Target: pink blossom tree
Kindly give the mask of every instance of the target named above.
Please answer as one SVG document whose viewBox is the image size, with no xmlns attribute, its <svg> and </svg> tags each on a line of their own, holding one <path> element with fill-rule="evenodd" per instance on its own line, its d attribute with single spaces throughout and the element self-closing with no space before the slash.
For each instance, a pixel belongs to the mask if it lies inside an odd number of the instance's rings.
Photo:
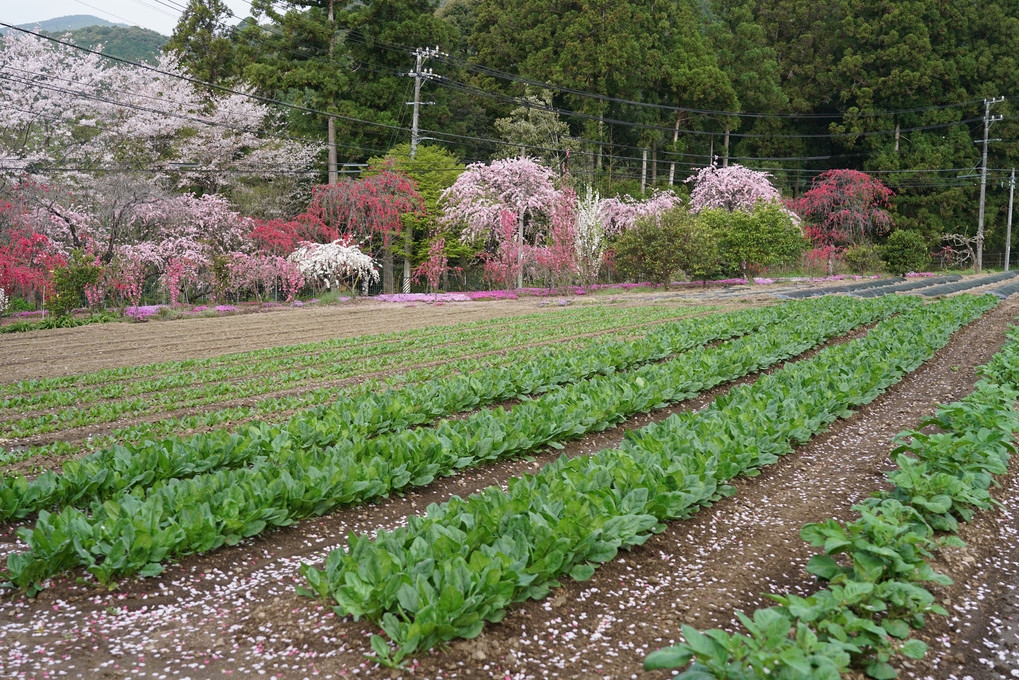
<svg viewBox="0 0 1019 680">
<path fill-rule="evenodd" d="M 756 171 L 738 164 L 721 167 L 713 164 L 700 170 L 685 181 L 695 183 L 690 196 L 690 209 L 695 213 L 707 208 L 719 208 L 731 211 L 740 210 L 746 212 L 751 211 L 758 202 L 781 201 L 780 192 L 773 186 L 770 180 L 771 175 L 761 171 Z"/>
<path fill-rule="evenodd" d="M 450 267 L 446 253 L 446 244 L 445 237 L 440 233 L 435 233 L 428 249 L 428 256 L 414 271 L 415 280 L 425 280 L 430 290 L 432 290 L 436 301 L 439 287 L 442 277 L 451 271 L 460 271 L 461 267 Z"/>
<path fill-rule="evenodd" d="M 604 227 L 604 235 L 609 236 L 615 235 L 634 227 L 638 220 L 655 216 L 682 205 L 683 199 L 675 194 L 672 190 L 655 191 L 651 197 L 642 200 L 626 195 L 604 199 L 600 204 L 598 210 L 599 217 Z"/>
<path fill-rule="evenodd" d="M 507 211 L 516 219 L 516 286 L 523 287 L 523 250 L 525 231 L 538 235 L 541 221 L 550 218 L 557 196 L 553 172 L 532 158 L 520 157 L 493 161 L 489 164 L 477 163 L 469 165 L 452 186 L 441 194 L 440 201 L 443 206 L 443 221 L 448 224 L 459 223 L 464 226 L 462 239 L 466 242 L 481 238 L 499 243 L 505 252 L 505 223 Z"/>
</svg>

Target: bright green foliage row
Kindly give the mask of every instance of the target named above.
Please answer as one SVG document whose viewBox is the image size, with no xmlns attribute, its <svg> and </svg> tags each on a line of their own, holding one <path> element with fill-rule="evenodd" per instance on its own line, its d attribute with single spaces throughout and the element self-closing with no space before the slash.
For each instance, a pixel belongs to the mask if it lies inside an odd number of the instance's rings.
<svg viewBox="0 0 1019 680">
<path fill-rule="evenodd" d="M 156 382 L 174 382 L 178 387 L 131 398 L 103 401 L 89 390 L 51 393 L 83 405 L 0 423 L 0 434 L 18 439 L 68 428 L 114 421 L 126 415 L 135 416 L 206 405 L 290 388 L 310 381 L 333 380 L 433 361 L 444 361 L 468 354 L 499 351 L 533 342 L 539 342 L 614 329 L 629 328 L 631 324 L 675 317 L 680 311 L 655 309 L 651 313 L 614 315 L 565 327 L 553 325 L 544 328 L 494 334 L 489 330 L 472 332 L 482 336 L 464 344 L 453 342 L 449 335 L 445 344 L 438 341 L 426 347 L 402 352 L 390 351 L 380 345 L 344 350 L 345 358 L 305 355 L 298 358 L 311 364 L 298 369 L 278 371 L 278 360 L 257 362 L 244 370 L 259 373 L 244 380 L 235 379 L 230 372 L 245 373 L 236 366 L 217 367 L 215 377 L 204 375 L 164 379 Z M 102 397 L 112 397 L 125 387 L 123 383 L 98 389 Z"/>
<path fill-rule="evenodd" d="M 745 680 L 767 676 L 783 680 L 837 680 L 851 667 L 862 669 L 872 678 L 896 678 L 896 671 L 888 662 L 894 653 L 920 659 L 927 651 L 924 642 L 907 639 L 911 628 L 923 627 L 926 613 L 946 614 L 922 582 L 950 583 L 931 569 L 928 559 L 940 546 L 962 544 L 954 535 L 935 539 L 935 531 L 954 532 L 960 520 L 969 520 L 977 509 L 987 509 L 993 502 L 988 491 L 995 475 L 1005 474 L 1019 424 L 1014 406 L 1019 394 L 1019 333 L 1013 330 L 1005 347 L 982 369 L 984 377 L 964 400 L 940 407 L 934 417 L 920 426 L 936 425 L 939 432 L 904 431 L 895 438 L 900 445 L 891 453 L 897 467 L 886 475 L 894 487 L 855 507 L 861 518 L 844 526 L 833 520 L 805 526 L 800 535 L 823 552 L 808 563 L 808 570 L 830 586 L 808 597 L 771 595 L 780 605 L 755 611 L 752 618 L 738 612 L 748 634 L 730 634 L 717 629 L 702 633 L 684 625 L 685 643 L 650 654 L 645 661 L 645 668 L 678 668 L 694 662 L 680 677 L 690 680 L 709 678 Z"/>
<path fill-rule="evenodd" d="M 695 395 L 701 390 L 793 356 L 828 338 L 859 325 L 920 304 L 916 299 L 899 297 L 866 302 L 826 297 L 800 308 L 813 311 L 760 332 L 713 347 L 694 350 L 660 364 L 646 365 L 630 373 L 615 373 L 556 388 L 539 398 L 526 400 L 510 409 L 482 410 L 461 421 L 444 421 L 436 427 L 401 431 L 374 439 L 344 439 L 324 448 L 314 442 L 327 434 L 308 423 L 306 430 L 282 431 L 265 443 L 270 449 L 246 468 L 220 470 L 186 479 L 175 479 L 92 505 L 88 513 L 69 507 L 55 515 L 41 510 L 34 528 L 18 531 L 31 550 L 8 556 L 8 577 L 13 584 L 35 593 L 47 577 L 80 564 L 104 583 L 119 575 L 158 573 L 166 555 L 208 551 L 259 533 L 267 526 L 282 525 L 344 505 L 369 501 L 481 462 L 521 454 L 613 425 L 635 414 Z"/>
<path fill-rule="evenodd" d="M 331 364 L 438 348 L 443 345 L 463 343 L 469 352 L 477 346 L 468 343 L 484 342 L 506 337 L 524 340 L 535 334 L 540 338 L 542 331 L 562 332 L 565 328 L 576 334 L 599 331 L 608 324 L 609 328 L 630 324 L 671 318 L 696 311 L 709 311 L 713 308 L 695 309 L 649 307 L 621 308 L 610 314 L 603 309 L 600 315 L 586 314 L 579 318 L 550 314 L 524 321 L 502 319 L 503 325 L 490 324 L 482 327 L 450 331 L 444 328 L 432 327 L 428 333 L 385 342 L 367 338 L 360 343 L 336 349 L 323 348 L 311 353 L 305 345 L 288 346 L 288 353 L 270 357 L 255 356 L 241 361 L 231 358 L 199 369 L 170 371 L 153 379 L 108 382 L 93 386 L 83 386 L 52 390 L 37 389 L 0 398 L 0 408 L 63 406 L 98 399 L 124 398 L 217 381 L 228 380 L 233 381 L 246 376 L 288 371 L 302 377 L 308 375 L 298 369 L 318 369 Z M 326 376 L 312 371 L 311 377 Z M 138 369 L 148 373 L 148 365 Z"/>
<path fill-rule="evenodd" d="M 169 479 L 190 477 L 222 468 L 243 466 L 261 457 L 273 458 L 285 447 L 295 450 L 322 449 L 348 439 L 360 439 L 433 421 L 434 419 L 500 401 L 546 392 L 554 386 L 627 369 L 711 342 L 726 339 L 794 317 L 807 307 L 783 305 L 716 316 L 699 317 L 656 327 L 647 337 L 632 343 L 598 342 L 584 349 L 564 354 L 545 348 L 530 361 L 485 369 L 481 371 L 338 400 L 331 404 L 309 409 L 282 425 L 252 424 L 238 432 L 219 431 L 184 439 L 174 437 L 132 445 L 121 445 L 63 464 L 63 475 L 47 471 L 30 482 L 24 477 L 6 477 L 0 480 L 0 521 L 24 516 L 59 505 L 74 505 L 108 498 L 125 489 Z"/>
<path fill-rule="evenodd" d="M 370 379 L 342 388 L 330 386 L 305 391 L 298 394 L 261 399 L 252 406 L 229 407 L 194 415 L 166 418 L 153 422 L 138 423 L 78 442 L 59 441 L 5 454 L 0 453 L 0 464 L 22 460 L 38 455 L 70 456 L 79 451 L 98 451 L 125 442 L 167 438 L 179 433 L 202 428 L 238 428 L 245 422 L 253 420 L 283 422 L 290 419 L 286 413 L 332 403 L 389 387 L 426 381 L 474 372 L 497 365 L 525 362 L 548 352 L 564 353 L 581 349 L 598 340 L 590 339 L 558 341 L 553 345 L 537 345 L 474 357 L 459 357 L 455 360 L 411 369 L 405 372 L 387 376 L 384 380 Z M 613 335 L 599 335 L 599 340 L 610 339 Z"/>
<path fill-rule="evenodd" d="M 186 375 L 196 380 L 199 372 L 203 375 L 224 366 L 241 367 L 277 358 L 320 353 L 332 350 L 379 344 L 387 345 L 389 351 L 418 348 L 438 335 L 445 338 L 459 334 L 470 333 L 476 329 L 491 333 L 493 329 L 521 327 L 546 328 L 587 320 L 594 320 L 608 316 L 627 316 L 631 314 L 646 314 L 678 315 L 684 311 L 679 307 L 663 307 L 615 308 L 599 305 L 594 306 L 467 322 L 441 327 L 429 327 L 389 333 L 333 339 L 316 342 L 266 348 L 216 357 L 165 362 L 136 366 L 119 367 L 80 375 L 28 380 L 0 386 L 0 394 L 31 395 L 51 390 L 104 384 L 120 380 L 135 380 L 148 376 L 160 376 L 159 380 L 168 379 L 164 376 Z M 153 383 L 153 389 L 157 389 L 159 384 Z"/>
<path fill-rule="evenodd" d="M 322 571 L 304 565 L 311 594 L 336 600 L 338 613 L 377 620 L 396 648 L 392 650 L 380 635 L 372 639 L 380 662 L 397 665 L 407 656 L 452 639 L 479 635 L 485 621 L 499 621 L 511 602 L 544 597 L 564 574 L 582 581 L 592 575 L 597 565 L 613 558 L 619 549 L 642 543 L 668 520 L 684 517 L 732 490 L 723 482 L 772 462 L 856 406 L 867 403 L 942 347 L 953 332 L 997 303 L 992 297 L 947 299 L 878 324 L 865 338 L 823 349 L 814 358 L 786 366 L 750 385 L 737 387 L 702 411 L 677 414 L 660 423 L 629 433 L 621 447 L 582 458 L 560 459 L 537 474 L 511 480 L 506 491 L 495 486 L 467 498 L 429 507 L 425 517 L 411 517 L 406 527 L 368 537 L 352 537 L 347 548 L 331 552 Z M 805 317 L 799 328 L 785 331 L 790 339 L 813 329 L 814 321 Z M 682 381 L 663 373 L 661 383 L 674 384 Z"/>
</svg>

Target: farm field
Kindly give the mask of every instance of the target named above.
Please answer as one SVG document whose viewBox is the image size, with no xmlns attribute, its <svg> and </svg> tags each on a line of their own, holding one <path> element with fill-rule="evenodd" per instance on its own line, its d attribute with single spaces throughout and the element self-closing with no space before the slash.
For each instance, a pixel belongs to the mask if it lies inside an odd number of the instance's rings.
<svg viewBox="0 0 1019 680">
<path fill-rule="evenodd" d="M 733 628 L 736 613 L 768 605 L 761 592 L 812 593 L 820 587 L 804 568 L 816 551 L 799 537 L 804 523 L 853 519 L 852 506 L 887 484 L 892 437 L 974 390 L 977 369 L 1002 348 L 1019 303 L 967 295 L 930 302 L 909 295 L 868 300 L 833 297 L 768 305 L 734 303 L 733 299 L 597 302 L 539 309 L 531 302 L 392 309 L 320 310 L 154 324 L 81 328 L 0 340 L 0 361 L 13 367 L 0 384 L 0 438 L 9 449 L 0 497 L 0 554 L 18 587 L 0 592 L 0 676 L 67 677 L 667 677 L 667 671 L 642 671 L 645 655 L 680 640 L 680 626 Z M 934 616 L 914 635 L 931 646 L 925 659 L 894 659 L 902 677 L 1006 677 L 1019 663 L 1016 635 L 1019 486 L 1015 460 L 992 494 L 1002 505 L 978 512 L 958 533 L 969 546 L 939 550 L 932 565 L 956 582 L 931 588 L 950 616 Z M 565 521 L 544 532 L 512 524 L 522 507 Z M 677 473 L 668 461 L 696 450 L 710 451 L 704 461 Z M 350 557 L 335 552 L 352 535 L 372 537 L 379 528 L 390 532 L 386 541 L 358 540 Z M 610 478 L 634 487 L 611 504 L 600 492 Z M 406 658 L 400 671 L 380 667 L 372 657 L 380 652 Z M 514 555 L 496 575 L 475 556 Z M 55 357 L 34 373 L 27 358 L 48 351 Z M 416 596 L 389 588 L 407 574 Z M 520 537 L 554 542 L 529 553 Z M 563 510 L 570 488 L 587 500 Z M 442 583 L 475 597 L 469 601 L 443 592 Z M 431 610 L 419 576 L 436 588 Z M 484 491 L 485 502 L 449 500 Z M 653 518 L 605 524 L 612 515 Z M 463 573 L 438 568 L 462 559 Z M 434 503 L 427 520 L 409 519 Z M 331 611 L 339 604 L 361 620 Z"/>
</svg>

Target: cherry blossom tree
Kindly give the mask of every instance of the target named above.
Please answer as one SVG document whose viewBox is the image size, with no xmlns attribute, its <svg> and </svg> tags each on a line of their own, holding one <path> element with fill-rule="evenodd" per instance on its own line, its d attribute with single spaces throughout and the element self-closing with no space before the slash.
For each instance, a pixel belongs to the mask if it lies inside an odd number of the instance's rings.
<svg viewBox="0 0 1019 680">
<path fill-rule="evenodd" d="M 435 233 L 428 249 L 428 257 L 414 271 L 415 280 L 425 280 L 428 286 L 433 292 L 437 302 L 438 289 L 443 276 L 452 270 L 459 271 L 461 267 L 450 267 L 446 253 L 446 244 L 445 237 L 440 233 Z"/>
<path fill-rule="evenodd" d="M 558 194 L 553 210 L 545 246 L 535 249 L 536 263 L 547 278 L 552 288 L 565 288 L 576 273 L 577 237 L 576 221 L 577 199 L 576 191 L 566 185 Z"/>
<path fill-rule="evenodd" d="M 756 171 L 738 164 L 721 167 L 713 164 L 703 168 L 685 181 L 695 183 L 690 196 L 690 209 L 695 213 L 708 208 L 720 208 L 730 211 L 739 210 L 747 212 L 753 209 L 758 202 L 781 201 L 781 194 L 770 182 L 770 174 L 760 171 Z"/>
<path fill-rule="evenodd" d="M 0 39 L 0 71 L 5 81 L 0 93 L 0 180 L 11 182 L 20 176 L 73 190 L 80 203 L 119 209 L 109 190 L 113 175 L 143 172 L 145 183 L 169 190 L 192 189 L 204 193 L 238 189 L 253 173 L 286 184 L 298 177 L 307 179 L 320 146 L 280 136 L 282 120 L 267 107 L 241 94 L 213 96 L 179 77 L 184 74 L 173 57 L 164 55 L 155 67 L 164 73 L 109 61 L 98 55 L 13 30 Z"/>
<path fill-rule="evenodd" d="M 634 227 L 639 220 L 658 215 L 682 205 L 683 199 L 675 194 L 672 190 L 655 191 L 651 197 L 642 200 L 626 195 L 604 199 L 599 206 L 598 213 L 606 236 L 616 235 Z"/>
<path fill-rule="evenodd" d="M 521 287 L 520 283 L 524 262 L 523 247 L 517 239 L 517 232 L 518 220 L 512 210 L 504 209 L 500 213 L 499 226 L 494 235 L 497 245 L 493 252 L 483 252 L 479 254 L 483 262 L 483 273 L 490 283 L 501 288 L 510 288 L 517 281 L 517 288 Z"/>
<path fill-rule="evenodd" d="M 523 287 L 523 249 L 525 232 L 529 231 L 536 236 L 540 230 L 541 221 L 549 219 L 554 208 L 558 193 L 554 184 L 552 171 L 534 159 L 522 157 L 492 161 L 490 164 L 476 163 L 469 165 L 452 186 L 442 193 L 440 201 L 443 205 L 443 221 L 447 223 L 459 223 L 464 226 L 462 238 L 465 242 L 482 238 L 500 243 L 500 249 L 506 251 L 504 238 L 506 211 L 516 219 L 516 287 Z"/>
</svg>

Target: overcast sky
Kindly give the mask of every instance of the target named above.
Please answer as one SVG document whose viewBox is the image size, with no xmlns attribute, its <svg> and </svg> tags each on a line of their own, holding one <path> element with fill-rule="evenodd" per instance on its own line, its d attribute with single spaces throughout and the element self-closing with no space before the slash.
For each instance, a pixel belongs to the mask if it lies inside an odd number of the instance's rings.
<svg viewBox="0 0 1019 680">
<path fill-rule="evenodd" d="M 93 15 L 114 23 L 122 23 L 151 29 L 168 36 L 176 25 L 182 10 L 189 0 L 30 0 L 0 0 L 0 22 L 18 25 L 69 15 Z M 225 0 L 236 16 L 242 19 L 250 14 L 250 3 L 243 0 Z M 228 23 L 235 24 L 240 19 L 233 19 Z"/>
</svg>

